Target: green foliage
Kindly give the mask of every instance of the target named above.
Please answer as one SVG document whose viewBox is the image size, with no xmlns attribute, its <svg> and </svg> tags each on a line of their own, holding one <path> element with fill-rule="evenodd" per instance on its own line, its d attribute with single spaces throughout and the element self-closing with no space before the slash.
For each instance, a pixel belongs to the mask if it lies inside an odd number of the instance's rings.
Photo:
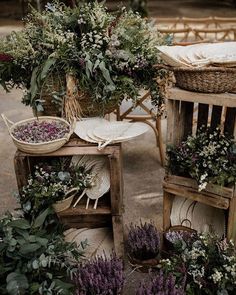
<svg viewBox="0 0 236 295">
<path fill-rule="evenodd" d="M 73 8 L 67 7 L 62 3 L 56 1 L 46 5 L 45 11 L 41 12 L 34 10 L 25 20 L 26 24 L 24 29 L 1 40 L 0 47 L 0 83 L 4 88 L 10 90 L 13 86 L 23 87 L 26 91 L 22 101 L 41 110 L 43 101 L 43 92 L 47 91 L 52 94 L 52 99 L 60 108 L 66 91 L 65 86 L 66 73 L 72 73 L 78 80 L 78 89 L 89 94 L 93 101 L 100 104 L 102 109 L 104 105 L 112 100 L 119 103 L 125 98 L 132 98 L 135 102 L 138 96 L 138 90 L 142 88 L 148 89 L 152 88 L 151 94 L 154 105 L 161 108 L 163 101 L 163 96 L 158 85 L 153 80 L 157 75 L 162 79 L 166 79 L 166 74 L 152 67 L 155 64 L 159 62 L 159 56 L 156 45 L 163 45 L 169 43 L 169 36 L 163 36 L 153 29 L 149 23 L 134 12 L 122 10 L 115 15 L 107 12 L 105 7 L 95 1 L 91 3 L 81 4 Z M 58 86 L 54 89 L 55 80 Z"/>
<path fill-rule="evenodd" d="M 55 231 L 49 233 L 45 230 L 43 225 L 45 220 L 50 213 L 50 209 L 46 209 L 43 213 L 35 218 L 34 222 L 31 223 L 24 218 L 14 218 L 10 213 L 0 220 L 0 279 L 1 283 L 0 288 L 0 295 L 8 294 L 13 295 L 20 294 L 43 294 L 47 295 L 60 294 L 68 295 L 73 293 L 73 285 L 70 280 L 74 272 L 75 265 L 81 257 L 83 249 L 79 250 L 76 244 L 65 242 L 63 236 Z M 80 246 L 83 248 L 84 244 Z"/>
<path fill-rule="evenodd" d="M 71 166 L 67 163 L 71 159 L 63 158 L 58 159 L 54 159 L 46 163 L 40 163 L 33 168 L 33 172 L 28 178 L 28 184 L 24 186 L 19 196 L 21 207 L 25 215 L 28 219 L 32 220 L 41 212 L 56 202 L 64 199 L 67 193 L 70 189 L 75 188 L 79 191 L 83 191 L 85 188 L 90 186 L 91 180 L 90 172 L 85 170 L 84 166 L 76 166 L 78 167 Z"/>
</svg>

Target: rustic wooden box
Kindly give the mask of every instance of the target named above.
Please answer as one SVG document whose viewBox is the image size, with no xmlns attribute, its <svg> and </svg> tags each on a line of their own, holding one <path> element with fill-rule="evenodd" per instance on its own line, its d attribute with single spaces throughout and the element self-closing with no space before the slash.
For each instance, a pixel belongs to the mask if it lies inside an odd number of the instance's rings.
<svg viewBox="0 0 236 295">
<path fill-rule="evenodd" d="M 109 145 L 99 152 L 96 145 L 86 143 L 76 138 L 74 138 L 61 148 L 53 153 L 38 155 L 29 154 L 19 151 L 16 152 L 14 160 L 16 178 L 19 192 L 25 184 L 26 186 L 28 176 L 31 172 L 34 165 L 38 162 L 48 157 L 54 157 L 80 155 L 99 155 L 109 157 L 111 186 L 109 192 L 99 200 L 97 209 L 93 209 L 93 202 L 90 202 L 89 208 L 85 209 L 86 198 L 83 198 L 75 208 L 70 208 L 58 214 L 59 218 L 64 225 L 68 228 L 72 227 L 77 228 L 81 228 L 85 227 L 92 228 L 108 226 L 113 228 L 114 245 L 116 253 L 120 256 L 123 256 L 124 251 L 123 228 L 123 222 L 122 218 L 123 210 L 123 180 L 121 154 L 121 144 Z"/>
<path fill-rule="evenodd" d="M 180 143 L 190 135 L 195 134 L 198 129 L 204 125 L 214 128 L 220 126 L 222 131 L 230 135 L 235 136 L 236 130 L 236 94 L 210 94 L 189 92 L 178 88 L 172 88 L 167 103 L 167 111 L 168 115 L 167 122 L 167 144 L 175 145 Z M 226 210 L 227 216 L 227 237 L 236 241 L 236 198 L 235 187 L 222 187 L 209 184 L 205 190 L 199 192 L 197 182 L 193 179 L 171 175 L 166 175 L 163 184 L 164 199 L 163 202 L 163 228 L 167 230 L 170 226 L 170 218 L 172 203 L 175 196 L 181 196 L 190 199 L 218 208 Z"/>
</svg>

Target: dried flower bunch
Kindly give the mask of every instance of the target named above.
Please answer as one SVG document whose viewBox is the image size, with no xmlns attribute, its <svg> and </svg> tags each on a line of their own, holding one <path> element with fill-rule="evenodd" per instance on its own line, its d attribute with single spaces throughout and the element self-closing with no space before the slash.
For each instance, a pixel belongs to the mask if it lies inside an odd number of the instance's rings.
<svg viewBox="0 0 236 295">
<path fill-rule="evenodd" d="M 167 248 L 171 248 L 168 250 L 175 250 L 176 253 L 184 251 L 186 247 L 188 247 L 196 240 L 197 236 L 198 235 L 194 232 L 185 230 L 170 230 L 164 233 L 164 241 L 167 247 Z"/>
<path fill-rule="evenodd" d="M 51 164 L 40 164 L 35 166 L 33 174 L 29 176 L 27 185 L 23 187 L 22 191 L 20 194 L 20 202 L 23 210 L 25 214 L 34 216 L 44 209 L 50 206 L 57 201 L 64 199 L 66 197 L 66 193 L 72 188 L 76 187 L 81 191 L 85 188 L 90 186 L 91 180 L 92 179 L 89 171 L 85 171 L 84 166 L 76 167 L 71 166 L 66 168 L 63 163 L 60 165 L 56 163 Z"/>
<path fill-rule="evenodd" d="M 74 282 L 76 286 L 76 295 L 116 295 L 121 293 L 124 282 L 123 266 L 123 262 L 113 253 L 109 258 L 97 257 L 83 265 L 80 266 L 74 278 Z"/>
<path fill-rule="evenodd" d="M 236 180 L 236 160 L 235 145 L 232 139 L 221 133 L 219 128 L 213 130 L 201 128 L 195 136 L 189 136 L 186 141 L 182 142 L 179 146 L 170 146 L 167 151 L 168 157 L 168 164 L 167 168 L 172 174 L 190 177 L 196 179 L 199 185 L 199 190 L 204 189 L 208 183 L 219 184 L 217 185 L 226 186 L 235 182 Z"/>
<path fill-rule="evenodd" d="M 63 138 L 69 131 L 69 126 L 61 122 L 51 121 L 53 122 L 43 121 L 38 121 L 36 120 L 25 124 L 19 125 L 13 130 L 12 135 L 18 140 L 30 143 L 36 143 L 47 142 L 58 139 Z"/>
<path fill-rule="evenodd" d="M 154 258 L 158 255 L 160 248 L 160 234 L 156 227 L 153 224 L 144 222 L 144 225 L 141 221 L 139 225 L 135 225 L 131 224 L 129 230 L 127 241 L 128 251 L 131 257 L 134 258 L 142 260 L 150 259 Z"/>
<path fill-rule="evenodd" d="M 136 295 L 185 295 L 185 291 L 181 288 L 176 287 L 176 278 L 171 274 L 166 274 L 166 275 L 161 271 L 156 275 L 155 275 L 151 281 L 146 283 L 144 282 L 140 284 L 139 288 L 136 293 Z"/>
<path fill-rule="evenodd" d="M 187 277 L 185 289 L 187 294 L 208 294 L 212 295 L 216 294 L 222 294 L 233 295 L 236 291 L 236 254 L 234 244 L 230 241 L 222 240 L 211 234 L 205 234 L 198 237 L 198 239 L 178 255 L 174 255 L 167 259 L 162 261 L 162 266 L 164 270 L 172 273 L 182 280 Z"/>
<path fill-rule="evenodd" d="M 82 4 L 78 2 L 78 6 L 73 8 L 67 7 L 58 1 L 46 5 L 45 11 L 41 12 L 33 10 L 26 20 L 25 28 L 19 32 L 15 32 L 1 41 L 0 46 L 0 82 L 5 89 L 10 89 L 15 86 L 22 87 L 26 90 L 23 100 L 25 104 L 36 107 L 38 111 L 42 110 L 43 97 L 41 97 L 43 89 L 48 88 L 52 94 L 52 99 L 61 108 L 66 92 L 66 75 L 71 74 L 77 81 L 79 90 L 90 95 L 93 102 L 99 103 L 102 109 L 104 105 L 112 100 L 119 103 L 125 98 L 129 97 L 135 101 L 138 95 L 138 90 L 142 88 L 151 89 L 151 94 L 154 105 L 159 106 L 163 105 L 163 97 L 153 79 L 157 77 L 165 78 L 165 70 L 153 69 L 153 65 L 159 62 L 159 56 L 156 46 L 170 43 L 170 38 L 163 36 L 151 27 L 146 20 L 142 19 L 139 15 L 130 11 L 122 10 L 115 14 L 108 13 L 103 4 L 97 2 Z M 56 81 L 57 89 L 52 88 Z"/>
</svg>

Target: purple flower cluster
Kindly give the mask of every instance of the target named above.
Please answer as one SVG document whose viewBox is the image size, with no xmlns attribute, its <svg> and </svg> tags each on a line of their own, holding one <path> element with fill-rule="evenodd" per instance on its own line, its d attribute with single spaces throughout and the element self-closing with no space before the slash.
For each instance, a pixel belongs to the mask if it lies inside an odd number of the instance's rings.
<svg viewBox="0 0 236 295">
<path fill-rule="evenodd" d="M 101 257 L 100 256 L 88 262 L 84 265 L 79 268 L 74 278 L 74 282 L 76 286 L 76 290 L 75 295 L 116 295 L 120 293 L 122 289 L 124 282 L 123 264 L 121 259 L 120 259 L 113 253 L 110 257 L 110 259 Z"/>
<path fill-rule="evenodd" d="M 141 283 L 138 290 L 137 291 L 136 295 L 184 295 L 185 291 L 181 288 L 177 288 L 176 285 L 176 280 L 175 278 L 172 274 L 164 275 L 162 271 L 159 271 L 161 272 L 150 281 L 151 282 L 145 283 Z"/>
<path fill-rule="evenodd" d="M 160 246 L 160 234 L 156 227 L 153 224 L 144 222 L 144 224 L 136 225 L 131 224 L 127 240 L 128 250 L 131 256 L 131 257 L 142 260 L 155 258 L 159 252 Z"/>
<path fill-rule="evenodd" d="M 13 57 L 11 55 L 3 53 L 0 53 L 0 62 L 9 62 L 13 60 Z"/>
<path fill-rule="evenodd" d="M 194 233 L 189 231 L 183 230 L 180 230 L 176 231 L 170 231 L 166 232 L 165 237 L 168 241 L 174 244 L 175 243 L 179 241 L 187 241 L 192 239 L 197 235 Z"/>
<path fill-rule="evenodd" d="M 36 120 L 29 123 L 23 124 L 18 126 L 13 130 L 12 135 L 18 140 L 30 143 L 38 143 L 51 141 L 57 139 L 63 138 L 69 131 L 69 126 L 66 125 L 61 122 L 57 122 L 39 121 Z"/>
</svg>

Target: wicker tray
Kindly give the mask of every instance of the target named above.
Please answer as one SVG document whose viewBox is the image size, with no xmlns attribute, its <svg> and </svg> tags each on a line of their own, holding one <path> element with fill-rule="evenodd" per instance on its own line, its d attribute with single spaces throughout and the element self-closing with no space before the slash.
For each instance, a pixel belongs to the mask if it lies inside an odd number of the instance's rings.
<svg viewBox="0 0 236 295">
<path fill-rule="evenodd" d="M 169 68 L 174 72 L 176 80 L 176 85 L 181 88 L 186 90 L 198 92 L 209 93 L 221 93 L 234 91 L 236 82 L 236 68 L 213 67 L 195 68 L 197 69 L 183 68 L 179 67 L 177 68 Z"/>
<path fill-rule="evenodd" d="M 35 117 L 17 122 L 18 123 L 14 123 L 8 119 L 6 117 L 4 114 L 1 114 L 4 121 L 6 125 L 14 143 L 18 149 L 24 152 L 34 154 L 40 154 L 49 153 L 55 151 L 64 145 L 69 139 L 73 132 L 75 123 L 74 125 L 73 123 L 73 127 L 65 120 L 61 118 L 57 117 L 44 116 L 36 118 L 40 121 L 57 121 L 62 122 L 66 125 L 70 127 L 70 131 L 69 132 L 65 137 L 47 142 L 37 143 L 30 143 L 18 140 L 13 136 L 12 132 L 17 126 L 34 121 L 36 119 Z"/>
</svg>

